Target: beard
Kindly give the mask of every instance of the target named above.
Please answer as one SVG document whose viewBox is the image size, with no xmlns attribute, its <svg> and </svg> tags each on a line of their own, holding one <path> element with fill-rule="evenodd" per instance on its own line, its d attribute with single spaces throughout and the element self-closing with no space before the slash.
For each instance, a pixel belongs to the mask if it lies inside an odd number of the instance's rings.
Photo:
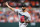
<svg viewBox="0 0 40 27">
<path fill-rule="evenodd" d="M 23 12 L 25 9 L 22 9 Z"/>
</svg>

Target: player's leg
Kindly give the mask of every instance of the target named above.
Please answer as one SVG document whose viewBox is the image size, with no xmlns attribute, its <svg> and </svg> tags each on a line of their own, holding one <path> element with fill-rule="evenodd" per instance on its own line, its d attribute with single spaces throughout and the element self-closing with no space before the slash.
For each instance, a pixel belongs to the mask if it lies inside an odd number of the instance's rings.
<svg viewBox="0 0 40 27">
<path fill-rule="evenodd" d="M 24 23 L 19 23 L 19 27 L 25 27 L 29 24 Z"/>
<path fill-rule="evenodd" d="M 20 27 L 25 27 L 27 26 L 23 24 L 22 23 Z"/>
</svg>

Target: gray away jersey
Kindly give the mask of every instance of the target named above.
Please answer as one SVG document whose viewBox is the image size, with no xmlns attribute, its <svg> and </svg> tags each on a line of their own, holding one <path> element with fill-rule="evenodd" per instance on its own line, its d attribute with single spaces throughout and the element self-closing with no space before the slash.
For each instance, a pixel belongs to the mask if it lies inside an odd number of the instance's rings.
<svg viewBox="0 0 40 27">
<path fill-rule="evenodd" d="M 31 21 L 31 17 L 29 13 L 26 11 L 27 12 L 22 12 L 22 10 L 20 9 L 14 9 L 15 12 L 18 12 L 19 21 L 20 21 L 20 17 L 23 16 L 27 16 L 29 21 Z"/>
</svg>

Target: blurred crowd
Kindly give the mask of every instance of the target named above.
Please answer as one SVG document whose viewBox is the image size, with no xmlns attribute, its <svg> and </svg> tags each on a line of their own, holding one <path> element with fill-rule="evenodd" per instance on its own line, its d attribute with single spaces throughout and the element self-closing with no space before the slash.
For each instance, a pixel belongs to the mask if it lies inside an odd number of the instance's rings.
<svg viewBox="0 0 40 27">
<path fill-rule="evenodd" d="M 10 11 L 5 11 L 5 8 L 3 8 L 3 11 L 0 11 L 0 22 L 11 22 L 11 23 L 15 22 L 19 22 L 18 13 L 14 11 L 8 10 Z M 31 16 L 31 20 L 32 18 L 31 23 L 32 21 L 35 22 L 40 22 L 40 12 L 38 8 L 38 10 L 36 9 L 32 10 L 34 9 L 27 9 L 27 12 L 29 12 Z M 19 9 L 17 6 L 15 9 Z M 7 9 L 8 9 L 8 8 L 7 7 Z"/>
<path fill-rule="evenodd" d="M 4 9 L 8 6 L 5 5 L 5 1 L 7 1 L 9 5 L 13 7 L 18 7 L 16 8 L 17 10 L 19 6 L 19 8 L 23 6 L 23 5 L 26 6 L 28 9 L 29 14 L 30 12 L 31 18 L 32 19 L 31 22 L 33 21 L 34 22 L 40 22 L 40 7 L 39 9 L 40 5 L 40 1 L 34 0 L 0 0 L 0 7 L 6 7 L 2 9 L 2 12 L 0 8 L 0 22 L 12 22 L 10 23 L 15 22 L 19 22 L 18 13 L 13 11 L 9 11 L 11 10 L 7 11 L 8 7 L 7 9 Z M 38 7 L 38 8 L 37 9 L 37 7 Z M 32 9 L 31 10 L 31 8 L 32 8 Z"/>
<path fill-rule="evenodd" d="M 9 5 L 13 7 L 14 5 L 14 7 L 17 6 L 22 7 L 22 5 L 29 6 L 29 5 L 33 7 L 40 7 L 40 1 L 34 0 L 13 0 L 15 1 L 11 0 L 13 1 L 9 0 L 1 0 L 0 2 L 0 6 L 5 7 L 6 7 L 5 2 L 6 1 L 8 1 Z"/>
<path fill-rule="evenodd" d="M 18 16 L 16 15 L 18 14 L 14 14 L 16 13 L 12 11 L 8 11 L 4 12 L 0 11 L 0 22 L 12 22 L 10 23 L 14 22 L 18 22 L 19 20 Z"/>
</svg>

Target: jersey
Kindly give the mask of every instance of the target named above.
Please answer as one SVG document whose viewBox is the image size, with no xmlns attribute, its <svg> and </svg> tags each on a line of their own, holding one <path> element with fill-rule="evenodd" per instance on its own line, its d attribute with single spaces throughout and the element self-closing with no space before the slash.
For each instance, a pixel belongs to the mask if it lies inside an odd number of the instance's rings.
<svg viewBox="0 0 40 27">
<path fill-rule="evenodd" d="M 21 22 L 20 18 L 23 18 L 23 22 L 24 20 L 24 19 L 25 16 L 29 18 L 26 20 L 31 21 L 31 17 L 29 13 L 27 11 L 25 12 L 22 11 L 22 9 L 14 9 L 15 12 L 18 12 L 19 22 L 19 27 L 21 24 L 25 24 L 28 25 L 25 23 L 21 23 L 20 20 Z"/>
</svg>

